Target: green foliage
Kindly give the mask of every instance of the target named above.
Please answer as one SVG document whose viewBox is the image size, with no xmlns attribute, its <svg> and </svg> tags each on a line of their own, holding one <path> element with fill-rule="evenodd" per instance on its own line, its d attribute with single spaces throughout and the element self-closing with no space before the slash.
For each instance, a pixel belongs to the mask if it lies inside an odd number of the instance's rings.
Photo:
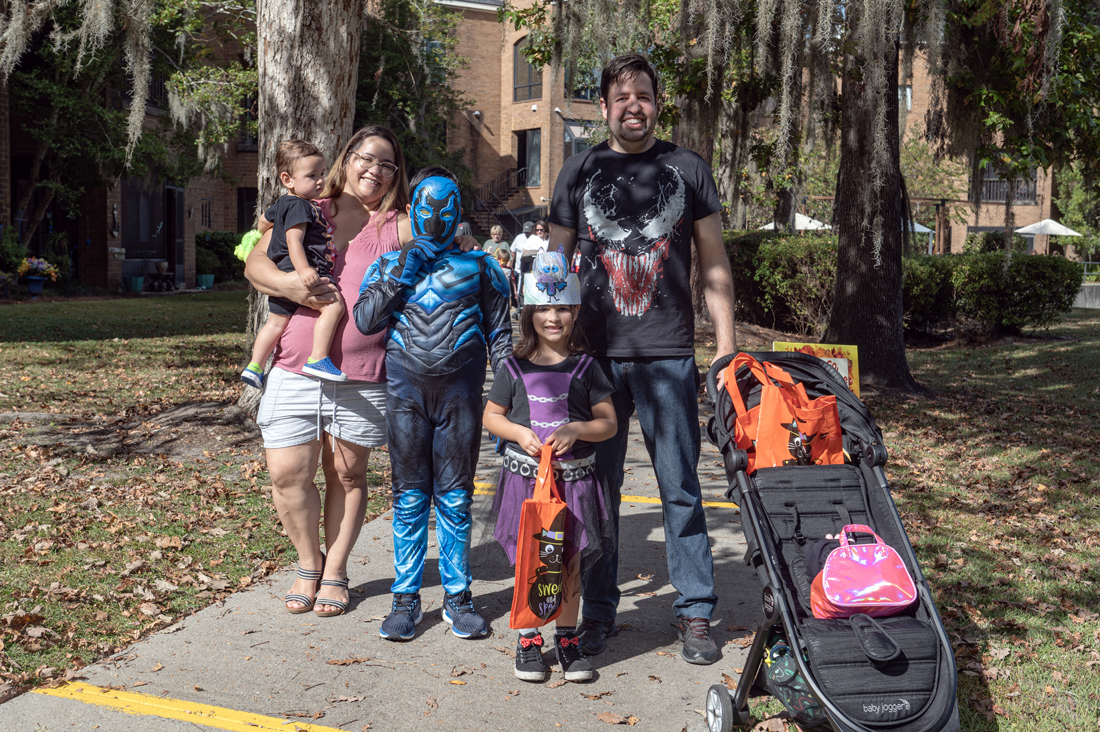
<svg viewBox="0 0 1100 732">
<path fill-rule="evenodd" d="M 1077 238 L 1058 238 L 1054 240 L 1059 244 L 1071 244 L 1083 258 L 1094 260 L 1100 258 L 1100 190 L 1087 184 L 1085 173 L 1086 167 L 1082 161 L 1077 162 L 1059 169 L 1056 176 L 1058 192 L 1053 201 L 1062 215 L 1061 222 L 1084 236 Z"/>
<path fill-rule="evenodd" d="M 240 233 L 220 231 L 208 231 L 196 234 L 196 274 L 214 274 L 218 281 L 242 280 L 244 276 L 244 263 L 233 253 L 240 240 Z"/>
<path fill-rule="evenodd" d="M 999 231 L 968 233 L 964 244 L 964 253 L 991 253 L 1004 251 L 1004 233 Z M 1027 240 L 1021 235 L 1013 235 L 1012 251 L 1016 253 L 1027 253 Z"/>
<path fill-rule="evenodd" d="M 215 274 L 220 267 L 220 262 L 217 256 L 210 250 L 201 246 L 196 246 L 195 255 L 195 262 L 196 274 L 202 275 Z"/>
<path fill-rule="evenodd" d="M 830 234 L 796 235 L 772 232 L 753 232 L 742 234 L 726 232 L 726 247 L 730 254 L 739 312 L 758 322 L 768 322 L 772 326 L 818 337 L 824 329 L 829 315 L 836 274 L 837 238 Z"/>
<path fill-rule="evenodd" d="M 932 256 L 922 254 L 902 258 L 903 284 L 903 299 L 904 321 L 906 328 L 915 329 L 951 320 L 955 314 L 955 306 L 952 276 L 954 258 L 947 256 Z"/>
<path fill-rule="evenodd" d="M 438 165 L 453 171 L 462 186 L 465 200 L 471 201 L 472 172 L 464 163 L 464 151 L 447 151 L 446 130 L 455 113 L 471 103 L 458 93 L 452 83 L 458 71 L 467 65 L 467 60 L 457 55 L 458 39 L 455 34 L 459 14 L 437 3 L 424 0 L 381 0 L 371 6 L 371 14 L 362 35 L 355 117 L 355 126 L 382 124 L 393 130 L 400 140 L 410 174 L 425 166 Z M 477 42 L 496 42 L 479 38 Z"/>
<path fill-rule="evenodd" d="M 21 262 L 28 254 L 25 248 L 19 243 L 16 229 L 12 226 L 5 226 L 0 223 L 0 272 L 14 273 Z"/>
<path fill-rule="evenodd" d="M 993 334 L 1018 333 L 1023 326 L 1048 327 L 1055 322 L 1059 314 L 1069 312 L 1082 284 L 1082 265 L 1058 256 L 1035 256 L 990 252 L 956 255 L 952 279 L 960 313 L 975 319 Z"/>
</svg>

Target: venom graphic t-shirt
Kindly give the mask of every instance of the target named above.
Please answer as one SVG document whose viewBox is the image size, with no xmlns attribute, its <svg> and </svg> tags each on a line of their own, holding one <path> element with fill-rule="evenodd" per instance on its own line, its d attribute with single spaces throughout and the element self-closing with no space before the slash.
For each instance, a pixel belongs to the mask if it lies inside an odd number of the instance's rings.
<svg viewBox="0 0 1100 732">
<path fill-rule="evenodd" d="M 616 358 L 672 357 L 694 355 L 694 323 L 690 286 L 691 246 L 694 222 L 721 210 L 718 195 L 708 164 L 696 153 L 658 139 L 648 151 L 636 155 L 614 152 L 606 142 L 567 159 L 556 181 L 549 222 L 576 230 L 579 258 L 575 258 L 582 289 L 581 325 L 594 354 Z"/>
</svg>

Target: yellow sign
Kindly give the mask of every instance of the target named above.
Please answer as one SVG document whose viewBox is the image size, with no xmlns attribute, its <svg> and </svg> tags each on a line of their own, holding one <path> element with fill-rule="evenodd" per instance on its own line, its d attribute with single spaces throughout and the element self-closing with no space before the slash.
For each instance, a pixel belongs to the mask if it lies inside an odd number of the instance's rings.
<svg viewBox="0 0 1100 732">
<path fill-rule="evenodd" d="M 859 378 L 858 355 L 857 346 L 825 344 L 787 342 L 775 341 L 773 345 L 773 351 L 798 352 L 815 356 L 829 363 L 837 370 L 854 393 L 859 397 Z"/>
</svg>

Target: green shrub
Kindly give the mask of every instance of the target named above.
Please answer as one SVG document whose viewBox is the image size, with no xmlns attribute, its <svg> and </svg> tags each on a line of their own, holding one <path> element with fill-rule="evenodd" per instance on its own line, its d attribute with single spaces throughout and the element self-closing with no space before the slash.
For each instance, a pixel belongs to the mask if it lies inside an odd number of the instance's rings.
<svg viewBox="0 0 1100 732">
<path fill-rule="evenodd" d="M 217 274 L 221 268 L 218 256 L 212 251 L 201 246 L 197 246 L 195 253 L 195 266 L 197 275 Z"/>
<path fill-rule="evenodd" d="M 1007 256 L 1002 252 L 957 254 L 952 279 L 960 312 L 975 319 L 993 334 L 1019 333 L 1023 326 L 1047 327 L 1056 321 L 1058 314 L 1068 312 L 1082 285 L 1082 265 L 1057 256 L 1033 256 L 1014 254 Z"/>
<path fill-rule="evenodd" d="M 244 279 L 244 263 L 233 253 L 241 238 L 241 234 L 225 231 L 208 231 L 196 234 L 196 274 L 214 274 L 219 282 Z M 202 260 L 205 265 L 213 267 L 205 270 L 200 264 L 199 252 L 202 248 L 215 257 L 213 261 L 206 259 Z"/>
<path fill-rule="evenodd" d="M 18 241 L 16 227 L 0 225 L 0 272 L 14 273 L 21 262 L 27 255 L 26 249 Z"/>
<path fill-rule="evenodd" d="M 734 270 L 736 294 L 739 308 L 758 323 L 769 318 L 773 326 L 819 336 L 827 324 L 836 277 L 837 239 L 836 234 L 790 234 L 782 232 L 753 232 L 727 238 L 727 251 L 731 251 L 731 266 Z"/>
<path fill-rule="evenodd" d="M 1004 235 L 1002 231 L 987 231 L 967 234 L 964 244 L 964 253 L 979 253 L 1004 252 Z M 1027 252 L 1027 240 L 1021 235 L 1013 235 L 1012 251 L 1022 253 Z"/>
<path fill-rule="evenodd" d="M 922 254 L 904 257 L 902 262 L 904 323 L 906 328 L 917 329 L 952 319 L 955 314 L 955 295 L 952 282 L 952 275 L 954 258 L 950 256 L 932 256 Z"/>
</svg>

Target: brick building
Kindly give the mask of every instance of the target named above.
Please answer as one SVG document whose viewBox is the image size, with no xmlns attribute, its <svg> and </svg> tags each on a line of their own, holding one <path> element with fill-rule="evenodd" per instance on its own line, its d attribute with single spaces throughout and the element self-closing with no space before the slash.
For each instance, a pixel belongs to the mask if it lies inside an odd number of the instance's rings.
<svg viewBox="0 0 1100 732">
<path fill-rule="evenodd" d="M 500 0 L 439 0 L 462 15 L 456 32 L 459 41 L 457 53 L 469 60 L 469 66 L 459 74 L 456 84 L 471 103 L 448 127 L 447 148 L 465 151 L 465 161 L 474 172 L 477 199 L 467 205 L 471 222 L 484 233 L 497 222 L 514 235 L 525 221 L 545 217 L 557 174 L 566 158 L 588 147 L 588 134 L 585 123 L 600 119 L 597 90 L 589 85 L 567 96 L 564 73 L 555 78 L 550 68 L 538 69 L 531 66 L 522 55 L 528 31 L 517 31 L 497 19 Z"/>
<path fill-rule="evenodd" d="M 992 171 L 988 171 L 982 184 L 982 205 L 978 211 L 972 202 L 973 195 L 968 174 L 958 180 L 958 190 L 963 194 L 954 200 L 913 198 L 912 206 L 933 207 L 937 209 L 937 241 L 948 244 L 936 243 L 935 248 L 938 253 L 963 251 L 967 234 L 988 231 L 1003 231 L 1005 219 L 1004 204 L 1009 185 L 1015 185 L 1014 228 L 1018 229 L 1045 219 L 1059 217 L 1052 200 L 1055 187 L 1055 175 L 1051 169 L 1034 171 L 1030 178 L 1012 182 L 1000 180 Z M 925 62 L 920 56 L 914 59 L 912 80 L 898 91 L 903 113 L 907 112 L 906 134 L 910 135 L 923 130 L 925 116 L 930 104 L 931 82 Z M 1037 235 L 1030 244 L 1041 254 L 1060 250 L 1046 235 Z M 961 214 L 965 221 L 961 224 L 951 220 L 955 214 Z"/>
</svg>

